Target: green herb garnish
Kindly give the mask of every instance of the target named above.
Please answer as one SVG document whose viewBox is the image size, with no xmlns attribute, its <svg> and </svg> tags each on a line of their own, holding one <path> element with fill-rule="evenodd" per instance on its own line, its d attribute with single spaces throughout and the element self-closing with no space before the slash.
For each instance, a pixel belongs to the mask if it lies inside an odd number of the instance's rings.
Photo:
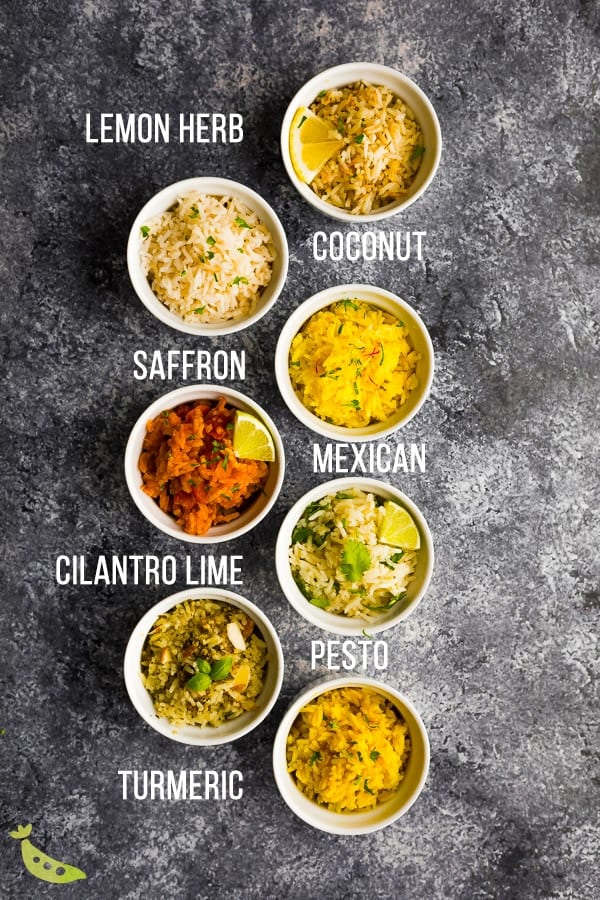
<svg viewBox="0 0 600 900">
<path fill-rule="evenodd" d="M 181 278 L 185 277 L 187 270 L 183 269 L 180 274 L 180 278 Z"/>
<path fill-rule="evenodd" d="M 381 366 L 383 365 L 385 356 L 384 351 L 384 347 L 382 342 L 378 342 L 380 343 L 381 353 L 381 357 L 379 365 Z"/>
<path fill-rule="evenodd" d="M 237 216 L 234 221 L 236 225 L 237 225 L 242 228 L 246 228 L 250 229 L 252 226 L 248 225 L 248 224 L 244 219 L 239 216 Z"/>
<path fill-rule="evenodd" d="M 307 115 L 303 115 L 297 127 L 299 129 L 307 119 Z"/>
<path fill-rule="evenodd" d="M 338 127 L 338 130 L 342 135 L 345 134 L 345 124 L 341 117 L 338 117 L 337 123 Z"/>
<path fill-rule="evenodd" d="M 143 239 L 146 239 L 149 235 L 150 231 L 150 227 L 145 225 L 141 226 L 141 233 L 143 237 Z"/>
<path fill-rule="evenodd" d="M 319 98 L 320 98 L 326 95 L 327 91 L 328 90 L 321 90 L 317 96 Z"/>
<path fill-rule="evenodd" d="M 210 676 L 213 681 L 220 681 L 227 677 L 231 671 L 233 662 L 233 657 L 227 656 L 215 661 L 210 668 Z"/>
<path fill-rule="evenodd" d="M 370 634 L 366 632 L 363 628 L 362 633 L 366 639 L 367 638 L 369 640 L 373 640 L 373 636 Z"/>
<path fill-rule="evenodd" d="M 354 499 L 355 495 L 350 492 L 346 492 L 340 491 L 336 493 L 336 499 Z"/>
<path fill-rule="evenodd" d="M 207 239 L 206 243 L 211 246 L 215 245 L 216 244 L 216 240 L 211 236 L 210 235 Z"/>
<path fill-rule="evenodd" d="M 309 759 L 309 766 L 313 766 L 316 762 L 321 760 L 321 755 L 319 751 L 314 751 Z"/>
<path fill-rule="evenodd" d="M 371 566 L 371 558 L 368 549 L 364 543 L 352 539 L 345 543 L 340 568 L 347 580 L 353 583 L 357 582 L 362 576 Z"/>
<path fill-rule="evenodd" d="M 193 205 L 192 205 L 191 209 L 192 211 L 190 214 L 190 218 L 195 219 L 199 217 L 199 210 L 197 206 Z"/>
<path fill-rule="evenodd" d="M 201 658 L 196 661 L 196 666 L 199 673 L 206 674 L 210 674 L 211 670 L 211 664 L 207 661 Z"/>
<path fill-rule="evenodd" d="M 325 598 L 309 598 L 309 602 L 317 607 L 322 609 L 326 609 L 330 605 L 330 601 Z"/>
<path fill-rule="evenodd" d="M 213 259 L 215 255 L 213 251 L 208 251 L 207 253 L 207 257 L 209 261 Z"/>
<path fill-rule="evenodd" d="M 193 691 L 203 691 L 207 689 L 212 682 L 210 674 L 199 672 L 190 678 L 185 685 L 186 689 Z"/>
<path fill-rule="evenodd" d="M 213 273 L 213 275 L 215 282 L 218 282 L 218 277 L 217 273 Z"/>
<path fill-rule="evenodd" d="M 201 314 L 205 311 L 206 307 L 207 306 L 203 306 L 196 308 L 192 311 L 196 314 Z"/>
<path fill-rule="evenodd" d="M 411 161 L 415 161 L 417 159 L 425 153 L 425 146 L 418 146 L 413 149 L 410 158 Z"/>
<path fill-rule="evenodd" d="M 364 784 L 364 790 L 368 793 L 374 796 L 375 792 L 370 789 L 368 785 L 368 779 L 365 779 Z"/>
<path fill-rule="evenodd" d="M 354 142 L 358 144 L 362 144 L 363 141 L 365 136 L 364 133 L 362 133 L 354 137 Z"/>
<path fill-rule="evenodd" d="M 370 758 L 372 761 L 376 761 L 379 757 L 381 755 L 379 751 L 378 751 L 374 749 L 369 754 Z"/>
<path fill-rule="evenodd" d="M 390 558 L 390 559 L 392 563 L 397 564 L 401 560 L 404 555 L 404 550 L 397 551 L 399 552 L 393 554 Z"/>
<path fill-rule="evenodd" d="M 231 285 L 237 285 L 241 283 L 243 284 L 247 284 L 249 283 L 247 278 L 243 276 L 236 276 L 231 283 Z"/>
</svg>

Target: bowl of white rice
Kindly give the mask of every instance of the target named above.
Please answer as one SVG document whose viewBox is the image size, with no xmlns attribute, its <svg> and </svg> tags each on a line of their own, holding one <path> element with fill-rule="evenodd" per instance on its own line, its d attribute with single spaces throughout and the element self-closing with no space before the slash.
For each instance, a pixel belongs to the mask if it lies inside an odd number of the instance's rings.
<svg viewBox="0 0 600 900">
<path fill-rule="evenodd" d="M 277 573 L 283 592 L 292 606 L 308 621 L 328 632 L 351 635 L 379 633 L 395 625 L 413 612 L 427 591 L 433 570 L 434 554 L 432 537 L 426 520 L 416 505 L 403 493 L 391 485 L 370 478 L 341 478 L 322 484 L 305 494 L 293 505 L 282 523 L 277 540 L 275 556 Z M 382 534 L 381 524 L 390 505 L 407 511 L 418 533 L 418 549 L 391 544 Z"/>
<path fill-rule="evenodd" d="M 129 237 L 127 252 L 128 268 L 133 287 L 143 304 L 160 320 L 171 327 L 190 334 L 213 336 L 233 333 L 248 327 L 265 315 L 280 295 L 287 276 L 288 248 L 284 230 L 274 210 L 256 192 L 241 184 L 224 178 L 199 177 L 177 182 L 162 190 L 146 203 L 134 221 Z"/>
<path fill-rule="evenodd" d="M 325 70 L 308 81 L 293 97 L 284 116 L 281 132 L 281 149 L 284 165 L 292 183 L 305 200 L 329 217 L 351 223 L 368 223 L 392 217 L 421 197 L 433 180 L 440 161 L 442 142 L 440 125 L 434 108 L 427 96 L 411 79 L 391 67 L 370 63 L 348 63 Z M 314 115 L 328 125 L 331 156 L 309 183 L 294 164 L 294 138 L 305 121 Z"/>
</svg>

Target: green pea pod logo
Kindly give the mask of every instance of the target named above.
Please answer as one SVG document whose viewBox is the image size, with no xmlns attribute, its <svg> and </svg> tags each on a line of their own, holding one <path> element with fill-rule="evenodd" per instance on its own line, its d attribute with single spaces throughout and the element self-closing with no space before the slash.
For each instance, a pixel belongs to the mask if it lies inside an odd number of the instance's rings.
<svg viewBox="0 0 600 900">
<path fill-rule="evenodd" d="M 35 877 L 46 882 L 55 883 L 68 883 L 87 878 L 83 871 L 75 867 L 56 860 L 45 854 L 32 845 L 28 838 L 32 830 L 32 824 L 24 826 L 18 826 L 16 830 L 9 833 L 12 838 L 21 841 L 21 850 L 23 861 L 27 870 Z"/>
</svg>

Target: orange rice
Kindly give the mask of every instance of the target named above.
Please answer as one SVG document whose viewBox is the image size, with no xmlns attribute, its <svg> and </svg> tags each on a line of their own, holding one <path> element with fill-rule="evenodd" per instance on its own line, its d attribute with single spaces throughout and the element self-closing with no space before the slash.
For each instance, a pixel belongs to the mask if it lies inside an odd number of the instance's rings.
<svg viewBox="0 0 600 900">
<path fill-rule="evenodd" d="M 225 398 L 221 397 L 218 401 L 194 401 L 163 412 L 148 422 L 139 464 L 143 479 L 142 491 L 157 500 L 161 509 L 174 517 L 176 521 L 188 534 L 203 535 L 214 525 L 227 522 L 237 518 L 256 493 L 262 489 L 268 476 L 268 464 L 261 461 L 239 459 L 235 456 L 232 440 L 235 410 L 227 405 Z"/>
</svg>

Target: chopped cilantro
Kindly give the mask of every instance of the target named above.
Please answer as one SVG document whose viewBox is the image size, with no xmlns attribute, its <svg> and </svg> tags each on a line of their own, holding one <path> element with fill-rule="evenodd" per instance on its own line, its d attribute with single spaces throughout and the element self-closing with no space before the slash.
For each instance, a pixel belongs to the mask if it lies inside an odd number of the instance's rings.
<svg viewBox="0 0 600 900">
<path fill-rule="evenodd" d="M 249 228 L 249 229 L 253 226 L 248 225 L 248 224 L 244 219 L 239 216 L 237 216 L 234 221 L 237 226 L 243 228 Z"/>
<path fill-rule="evenodd" d="M 381 350 L 381 357 L 379 365 L 381 366 L 383 365 L 385 356 L 384 351 L 384 347 L 382 342 L 379 342 Z"/>
<path fill-rule="evenodd" d="M 357 755 L 359 762 L 361 762 L 363 761 L 363 757 L 361 751 L 357 751 Z"/>
<path fill-rule="evenodd" d="M 376 761 L 379 757 L 381 755 L 379 751 L 378 751 L 374 749 L 369 754 L 370 758 L 372 761 Z"/>
<path fill-rule="evenodd" d="M 208 245 L 212 246 L 216 244 L 216 240 L 211 236 L 209 236 L 206 241 Z"/>
<path fill-rule="evenodd" d="M 241 283 L 243 284 L 247 284 L 249 283 L 247 278 L 243 276 L 236 276 L 231 283 L 231 285 L 237 285 Z"/>
<path fill-rule="evenodd" d="M 306 526 L 301 526 L 297 525 L 294 529 L 292 533 L 292 545 L 298 543 L 305 543 L 308 539 L 313 533 L 311 529 Z"/>
<path fill-rule="evenodd" d="M 326 609 L 330 605 L 330 601 L 325 598 L 310 598 L 309 602 L 317 607 L 322 609 Z"/>
<path fill-rule="evenodd" d="M 368 785 L 368 779 L 365 779 L 364 784 L 364 790 L 368 793 L 372 795 L 373 795 L 376 793 L 370 789 Z"/>
<path fill-rule="evenodd" d="M 362 133 L 354 137 L 354 142 L 358 144 L 362 144 L 363 141 L 365 136 L 364 133 Z"/>
<path fill-rule="evenodd" d="M 373 640 L 373 636 L 370 634 L 366 632 L 363 628 L 362 633 L 366 639 L 367 638 L 369 640 Z"/>
<path fill-rule="evenodd" d="M 217 273 L 213 273 L 213 275 L 215 282 L 218 282 L 218 277 Z"/>
<path fill-rule="evenodd" d="M 340 568 L 347 580 L 353 583 L 357 582 L 368 569 L 371 565 L 371 558 L 368 549 L 364 543 L 352 539 L 345 542 Z"/>
<path fill-rule="evenodd" d="M 341 117 L 338 117 L 337 124 L 338 130 L 342 135 L 345 134 L 345 124 Z"/>
<path fill-rule="evenodd" d="M 195 219 L 199 217 L 199 210 L 197 206 L 193 205 L 192 205 L 191 209 L 192 211 L 190 214 L 190 218 Z"/>
<path fill-rule="evenodd" d="M 141 226 L 141 233 L 144 239 L 145 239 L 149 236 L 150 230 L 149 226 L 145 225 Z"/>
<path fill-rule="evenodd" d="M 417 159 L 425 153 L 425 146 L 418 146 L 413 149 L 410 158 L 411 161 L 415 161 Z"/>
<path fill-rule="evenodd" d="M 196 308 L 192 311 L 196 314 L 201 314 L 205 311 L 206 307 L 207 306 L 203 306 Z"/>
<path fill-rule="evenodd" d="M 215 255 L 213 251 L 209 251 L 208 250 L 207 255 L 208 260 L 212 260 L 213 259 Z"/>
<path fill-rule="evenodd" d="M 314 751 L 309 759 L 309 766 L 313 766 L 316 762 L 321 760 L 321 755 L 319 751 Z"/>
<path fill-rule="evenodd" d="M 326 95 L 327 91 L 328 90 L 321 90 L 317 96 L 319 98 L 320 98 Z"/>
<path fill-rule="evenodd" d="M 186 273 L 186 271 L 185 269 L 181 271 L 180 276 L 181 278 L 185 277 Z"/>
<path fill-rule="evenodd" d="M 390 559 L 392 563 L 397 564 L 401 560 L 404 555 L 404 550 L 397 551 L 399 552 L 393 554 L 390 558 Z"/>
</svg>

